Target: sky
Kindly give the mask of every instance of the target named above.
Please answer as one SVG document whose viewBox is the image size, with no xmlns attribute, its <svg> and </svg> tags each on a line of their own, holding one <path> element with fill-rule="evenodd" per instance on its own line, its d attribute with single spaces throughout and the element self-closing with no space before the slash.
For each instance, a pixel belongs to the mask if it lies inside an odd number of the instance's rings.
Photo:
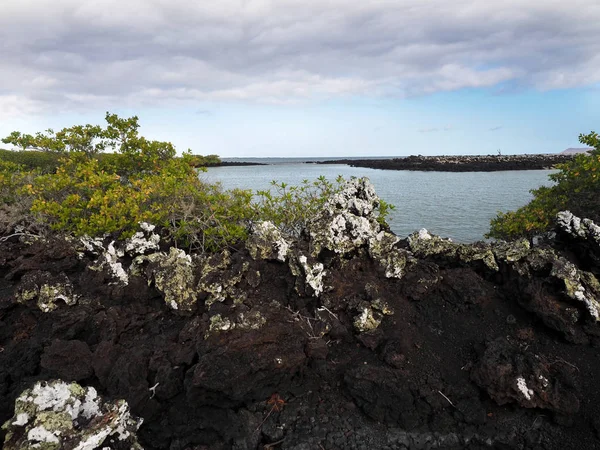
<svg viewBox="0 0 600 450">
<path fill-rule="evenodd" d="M 14 130 L 30 133 L 86 123 L 102 124 L 106 112 L 139 117 L 143 136 L 173 142 L 179 149 L 225 157 L 380 156 L 408 155 L 552 153 L 579 146 L 578 134 L 600 129 L 600 3 L 596 0 L 381 0 L 221 0 L 215 1 L 153 0 L 0 0 L 0 138 Z"/>
</svg>

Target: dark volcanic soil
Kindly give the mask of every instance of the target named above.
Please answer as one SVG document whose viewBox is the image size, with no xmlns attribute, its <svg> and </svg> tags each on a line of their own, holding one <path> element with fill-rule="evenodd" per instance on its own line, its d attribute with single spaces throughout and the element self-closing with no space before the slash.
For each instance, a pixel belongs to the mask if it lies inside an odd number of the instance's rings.
<svg viewBox="0 0 600 450">
<path fill-rule="evenodd" d="M 90 269 L 96 257 L 89 253 L 80 256 L 70 243 L 58 239 L 25 245 L 12 239 L 0 246 L 0 423 L 10 419 L 15 398 L 37 380 L 61 379 L 95 387 L 104 397 L 127 399 L 134 414 L 145 418 L 137 436 L 146 449 L 378 449 L 477 448 L 567 450 L 600 448 L 600 381 L 599 328 L 580 306 L 564 299 L 548 266 L 527 265 L 536 275 L 523 276 L 524 265 L 502 263 L 496 272 L 478 261 L 467 263 L 449 255 L 418 256 L 402 279 L 386 278 L 382 267 L 362 250 L 340 257 L 323 250 L 318 259 L 326 266 L 325 291 L 317 299 L 284 262 L 250 257 L 246 248 L 232 254 L 229 268 L 246 267 L 237 286 L 245 293 L 243 301 L 229 299 L 207 306 L 202 291 L 190 312 L 174 311 L 165 304 L 162 293 L 142 275 L 130 277 L 128 286 L 117 285 L 107 272 Z M 32 301 L 22 304 L 14 299 L 29 286 L 66 279 L 80 297 L 76 306 L 61 304 L 52 312 L 41 312 Z M 260 326 L 217 332 L 208 330 L 216 314 L 227 317 L 258 311 L 267 321 Z M 360 332 L 353 323 L 363 304 L 385 300 L 388 309 L 377 328 Z M 526 385 L 524 394 L 517 383 L 521 377 Z"/>
<path fill-rule="evenodd" d="M 536 170 L 549 169 L 558 164 L 566 162 L 573 158 L 573 155 L 549 155 L 539 154 L 541 155 L 467 156 L 410 156 L 405 158 L 383 159 L 374 159 L 322 161 L 318 164 L 347 164 L 353 167 L 362 167 L 387 170 L 438 171 L 463 172 L 522 170 Z"/>
</svg>

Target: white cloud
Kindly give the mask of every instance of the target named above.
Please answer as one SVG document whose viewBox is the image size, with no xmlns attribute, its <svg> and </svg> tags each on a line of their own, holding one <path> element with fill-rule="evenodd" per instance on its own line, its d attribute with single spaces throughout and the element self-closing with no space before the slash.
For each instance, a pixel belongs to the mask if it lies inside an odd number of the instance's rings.
<svg viewBox="0 0 600 450">
<path fill-rule="evenodd" d="M 594 0 L 573 0 L 567 3 L 555 0 L 456 1 L 386 0 L 353 3 L 342 0 L 220 0 L 216 2 L 190 2 L 186 0 L 98 0 L 90 3 L 77 0 L 2 0 L 0 7 L 0 69 L 2 104 L 12 103 L 1 114 L 18 114 L 50 108 L 91 108 L 125 102 L 131 106 L 185 101 L 190 99 L 227 100 L 282 103 L 349 95 L 418 95 L 469 88 L 491 88 L 507 82 L 524 87 L 544 90 L 588 86 L 600 82 L 600 5 Z"/>
<path fill-rule="evenodd" d="M 25 116 L 41 112 L 43 109 L 42 105 L 38 102 L 16 95 L 0 95 L 0 120 L 17 117 Z"/>
</svg>

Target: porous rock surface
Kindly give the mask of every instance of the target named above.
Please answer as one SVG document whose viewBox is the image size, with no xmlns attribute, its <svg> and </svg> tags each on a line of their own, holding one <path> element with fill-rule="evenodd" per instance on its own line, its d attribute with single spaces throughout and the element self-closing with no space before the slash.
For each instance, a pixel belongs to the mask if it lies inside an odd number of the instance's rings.
<svg viewBox="0 0 600 450">
<path fill-rule="evenodd" d="M 99 448 L 128 449 L 141 449 L 136 436 L 137 430 L 143 421 L 130 415 L 128 403 L 123 400 L 107 402 L 100 398 L 93 387 L 85 388 L 75 383 L 69 383 L 59 380 L 36 382 L 33 387 L 22 392 L 15 402 L 13 417 L 6 421 L 2 427 L 6 434 L 3 449 L 7 450 L 28 449 L 59 450 L 91 450 Z"/>
<path fill-rule="evenodd" d="M 565 449 L 600 448 L 600 394 L 596 388 L 600 373 L 599 289 L 595 259 L 573 250 L 591 236 L 557 230 L 558 240 L 533 246 L 529 241 L 459 244 L 421 230 L 402 240 L 377 219 L 378 197 L 367 179 L 355 179 L 329 202 L 310 224 L 305 238 L 293 240 L 268 223 L 256 224 L 245 246 L 212 254 L 195 254 L 167 246 L 146 223 L 132 240 L 121 242 L 105 237 L 77 241 L 54 238 L 29 243 L 10 238 L 0 246 L 0 422 L 25 423 L 18 404 L 24 390 L 48 380 L 74 381 L 108 399 L 122 399 L 130 406 L 132 416 L 144 418 L 136 437 L 145 449 L 415 449 L 444 448 Z M 78 432 L 93 424 L 76 421 L 71 426 Z M 10 429 L 10 443 L 26 436 Z"/>
</svg>

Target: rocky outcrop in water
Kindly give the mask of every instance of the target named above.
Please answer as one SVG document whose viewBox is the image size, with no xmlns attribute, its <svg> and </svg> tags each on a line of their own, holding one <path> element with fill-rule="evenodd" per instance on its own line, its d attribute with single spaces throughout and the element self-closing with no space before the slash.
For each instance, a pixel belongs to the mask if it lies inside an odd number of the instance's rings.
<svg viewBox="0 0 600 450">
<path fill-rule="evenodd" d="M 319 164 L 347 164 L 353 167 L 362 167 L 387 170 L 438 171 L 453 172 L 482 172 L 516 170 L 539 170 L 550 169 L 559 164 L 564 163 L 572 159 L 574 155 L 568 154 L 542 154 L 528 155 L 490 155 L 486 156 L 480 155 L 466 156 L 411 156 L 403 158 L 384 159 L 336 160 L 319 162 Z"/>
<path fill-rule="evenodd" d="M 596 259 L 579 251 L 594 240 L 595 224 L 563 214 L 563 231 L 557 230 L 559 241 L 459 244 L 421 230 L 402 240 L 388 231 L 375 214 L 379 199 L 368 179 L 353 180 L 312 219 L 305 239 L 290 239 L 268 222 L 256 223 L 245 246 L 212 254 L 192 254 L 165 245 L 149 224 L 142 224 L 138 235 L 124 243 L 105 238 L 76 241 L 59 238 L 22 243 L 16 236 L 0 244 L 0 422 L 8 423 L 1 435 L 12 449 L 34 444 L 30 438 L 62 439 L 74 448 L 89 437 L 127 426 L 129 448 L 138 444 L 146 449 L 320 449 L 486 448 L 572 449 L 600 447 L 600 398 L 596 386 L 600 373 L 599 289 Z M 23 414 L 22 400 L 45 385 L 79 393 L 56 411 L 68 433 L 49 426 L 34 432 L 46 410 Z M 98 419 L 72 417 L 73 405 L 97 394 Z M 98 447 L 120 448 L 119 433 L 110 431 Z M 124 400 L 131 409 L 131 416 L 118 415 Z"/>
</svg>

